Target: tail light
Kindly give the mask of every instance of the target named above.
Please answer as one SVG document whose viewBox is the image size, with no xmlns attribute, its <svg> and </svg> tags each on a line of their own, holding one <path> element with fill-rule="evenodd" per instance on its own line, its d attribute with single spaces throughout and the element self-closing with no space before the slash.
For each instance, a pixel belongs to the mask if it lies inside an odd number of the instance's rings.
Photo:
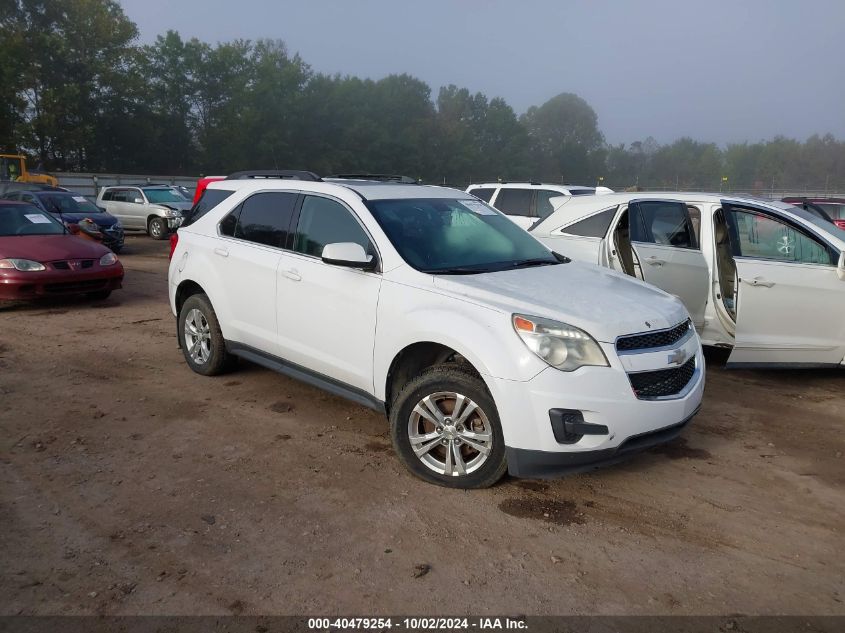
<svg viewBox="0 0 845 633">
<path fill-rule="evenodd" d="M 178 231 L 172 232 L 169 238 L 170 250 L 169 255 L 169 259 L 172 259 L 173 255 L 178 243 Z"/>
</svg>

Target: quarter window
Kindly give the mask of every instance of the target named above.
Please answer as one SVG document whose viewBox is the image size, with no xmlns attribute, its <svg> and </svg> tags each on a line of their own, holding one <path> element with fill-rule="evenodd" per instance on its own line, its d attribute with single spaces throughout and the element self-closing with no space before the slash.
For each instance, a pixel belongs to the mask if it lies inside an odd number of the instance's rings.
<svg viewBox="0 0 845 633">
<path fill-rule="evenodd" d="M 632 205 L 631 240 L 635 242 L 649 243 L 680 248 L 698 248 L 693 227 L 685 204 L 667 201 L 646 201 Z"/>
<path fill-rule="evenodd" d="M 294 251 L 319 258 L 325 246 L 332 243 L 349 242 L 360 244 L 368 254 L 375 255 L 374 250 L 366 233 L 359 223 L 344 206 L 332 200 L 317 196 L 306 196 L 301 209 L 294 244 Z"/>
<path fill-rule="evenodd" d="M 602 211 L 562 229 L 564 233 L 578 236 L 603 238 L 606 234 L 618 208 L 614 207 L 609 209 Z"/>
<path fill-rule="evenodd" d="M 740 251 L 736 254 L 745 257 L 777 260 L 787 262 L 832 265 L 831 254 L 825 246 L 786 223 L 763 214 L 732 209 L 731 213 L 738 233 L 739 243 L 733 247 Z"/>
<path fill-rule="evenodd" d="M 296 203 L 297 194 L 281 192 L 266 192 L 253 195 L 242 203 L 234 231 L 234 237 L 240 239 L 270 246 L 282 248 L 286 246 L 291 220 Z M 221 232 L 225 231 L 228 227 L 224 221 L 221 225 Z"/>
<path fill-rule="evenodd" d="M 494 206 L 503 213 L 507 215 L 518 216 L 529 216 L 533 190 L 529 189 L 517 189 L 501 188 L 497 197 Z"/>
<path fill-rule="evenodd" d="M 220 203 L 234 193 L 233 191 L 220 189 L 211 189 L 207 188 L 192 209 L 186 215 L 181 226 L 187 226 L 195 222 Z"/>
</svg>

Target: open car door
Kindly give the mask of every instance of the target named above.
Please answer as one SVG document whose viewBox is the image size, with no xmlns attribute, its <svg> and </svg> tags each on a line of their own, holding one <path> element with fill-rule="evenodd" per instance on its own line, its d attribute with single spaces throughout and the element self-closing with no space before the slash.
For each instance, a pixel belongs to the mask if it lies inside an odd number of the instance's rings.
<svg viewBox="0 0 845 633">
<path fill-rule="evenodd" d="M 620 216 L 617 226 L 621 228 L 628 222 L 628 237 L 633 255 L 635 276 L 639 276 L 645 281 L 681 299 L 691 316 L 695 325 L 700 328 L 704 322 L 704 315 L 710 287 L 708 265 L 702 253 L 686 203 L 670 200 L 635 200 L 628 204 L 627 218 Z M 616 246 L 617 251 L 624 248 L 619 239 L 621 235 L 624 242 L 624 233 L 609 236 Z"/>
<path fill-rule="evenodd" d="M 737 296 L 735 347 L 728 360 L 728 366 L 803 367 L 840 365 L 845 355 L 845 274 L 842 254 L 797 223 L 768 209 L 722 201 L 729 228 L 738 281 Z"/>
</svg>

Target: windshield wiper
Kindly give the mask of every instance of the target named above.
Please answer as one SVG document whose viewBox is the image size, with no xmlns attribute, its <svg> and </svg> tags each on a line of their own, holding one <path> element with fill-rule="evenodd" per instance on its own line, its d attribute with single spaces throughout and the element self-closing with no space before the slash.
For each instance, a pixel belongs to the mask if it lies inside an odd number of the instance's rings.
<svg viewBox="0 0 845 633">
<path fill-rule="evenodd" d="M 436 275 L 441 274 L 447 275 L 451 274 L 460 275 L 477 274 L 491 272 L 491 270 L 487 268 L 459 267 L 450 267 L 452 268 L 434 269 L 424 269 L 420 271 L 424 273 Z"/>
<path fill-rule="evenodd" d="M 544 259 L 536 258 L 538 259 L 533 259 L 519 260 L 511 263 L 511 268 L 518 268 L 535 266 L 550 265 L 555 265 L 561 262 L 554 260 Z"/>
</svg>

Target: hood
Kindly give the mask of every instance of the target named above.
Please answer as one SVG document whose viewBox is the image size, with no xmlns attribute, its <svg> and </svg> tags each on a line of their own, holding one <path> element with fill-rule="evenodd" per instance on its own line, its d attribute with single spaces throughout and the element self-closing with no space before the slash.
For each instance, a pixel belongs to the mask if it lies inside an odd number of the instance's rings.
<svg viewBox="0 0 845 633">
<path fill-rule="evenodd" d="M 99 227 L 109 227 L 116 223 L 117 219 L 110 214 L 102 212 L 98 213 L 81 213 L 62 213 L 60 217 L 66 222 L 71 223 L 77 223 L 82 220 L 88 218 L 94 221 Z M 58 218 L 60 214 L 54 214 L 54 216 Z"/>
<path fill-rule="evenodd" d="M 70 259 L 98 259 L 110 251 L 107 248 L 90 240 L 71 235 L 65 234 L 63 235 L 35 235 L 0 237 L 0 258 L 17 258 L 28 259 L 41 262 Z"/>
<path fill-rule="evenodd" d="M 192 209 L 192 204 L 189 200 L 184 202 L 176 202 L 158 203 L 154 203 L 154 206 L 165 208 L 173 210 L 177 210 L 183 212 Z"/>
<path fill-rule="evenodd" d="M 618 336 L 671 327 L 687 319 L 689 315 L 679 299 L 660 290 L 630 277 L 593 265 L 573 261 L 569 263 L 474 275 L 448 276 L 444 275 L 434 276 L 435 286 L 454 295 L 464 297 L 503 311 L 549 318 L 567 323 L 585 330 L 599 341 L 612 343 Z"/>
</svg>

